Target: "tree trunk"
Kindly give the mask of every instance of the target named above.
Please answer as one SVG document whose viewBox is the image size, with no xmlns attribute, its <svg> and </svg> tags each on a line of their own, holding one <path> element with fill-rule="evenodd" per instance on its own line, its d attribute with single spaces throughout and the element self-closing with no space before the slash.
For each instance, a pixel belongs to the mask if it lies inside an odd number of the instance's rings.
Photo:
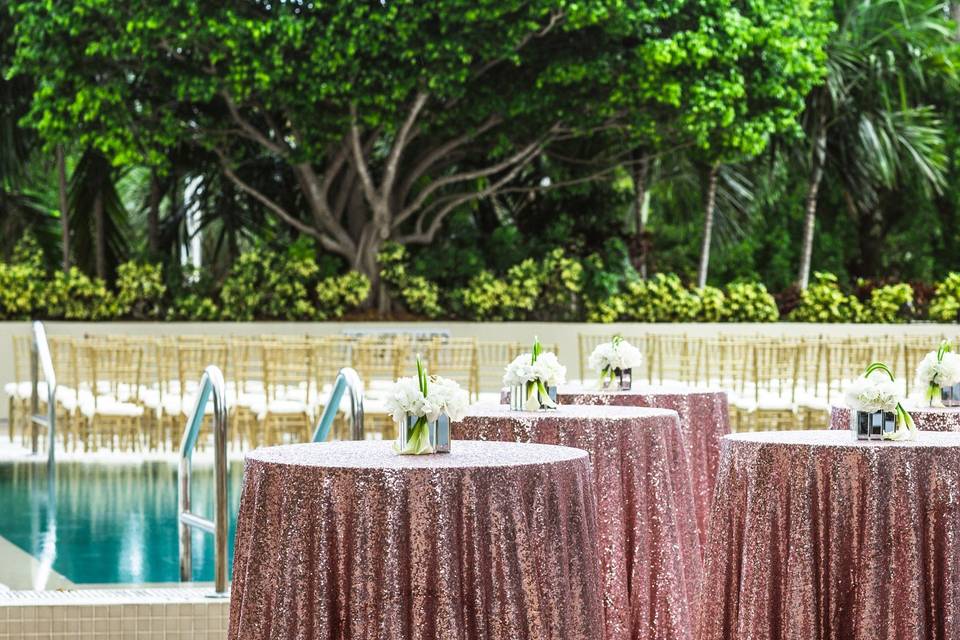
<svg viewBox="0 0 960 640">
<path fill-rule="evenodd" d="M 802 240 L 800 262 L 798 271 L 797 284 L 801 290 L 805 290 L 808 286 L 811 267 L 818 193 L 820 184 L 822 180 L 825 159 L 827 138 L 826 125 L 822 117 L 814 141 L 814 146 L 811 159 L 811 169 L 805 203 L 804 231 Z"/>
<path fill-rule="evenodd" d="M 950 4 L 950 15 L 956 26 L 954 38 L 955 40 L 960 41 L 960 1 L 953 0 Z"/>
<path fill-rule="evenodd" d="M 106 281 L 107 275 L 106 244 L 106 226 L 104 216 L 105 215 L 102 190 L 98 186 L 93 205 L 94 240 L 95 244 L 95 258 L 96 276 Z"/>
<path fill-rule="evenodd" d="M 150 192 L 147 221 L 148 251 L 151 258 L 156 260 L 159 256 L 160 250 L 159 224 L 160 214 L 160 207 L 162 196 L 161 186 L 155 170 L 151 172 Z"/>
<path fill-rule="evenodd" d="M 58 188 L 58 202 L 60 210 L 62 239 L 62 268 L 65 273 L 69 271 L 71 260 L 71 248 L 68 195 L 68 187 L 66 171 L 66 163 L 63 145 L 56 145 L 56 157 Z"/>
<path fill-rule="evenodd" d="M 636 229 L 637 267 L 641 278 L 647 279 L 647 249 L 645 235 L 645 222 L 644 218 L 647 196 L 647 182 L 649 173 L 650 159 L 645 153 L 640 159 L 634 175 Z"/>
<path fill-rule="evenodd" d="M 707 281 L 713 222 L 715 210 L 719 164 L 715 164 L 710 167 L 707 177 L 707 188 L 704 200 L 704 223 L 697 282 L 700 288 L 706 286 Z"/>
</svg>

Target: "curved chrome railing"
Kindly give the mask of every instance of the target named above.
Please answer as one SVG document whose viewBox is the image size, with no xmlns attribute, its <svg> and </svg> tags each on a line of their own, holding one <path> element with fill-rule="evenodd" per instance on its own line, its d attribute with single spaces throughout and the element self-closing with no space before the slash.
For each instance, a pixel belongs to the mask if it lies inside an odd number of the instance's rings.
<svg viewBox="0 0 960 640">
<path fill-rule="evenodd" d="M 47 427 L 47 443 L 48 469 L 52 480 L 55 470 L 56 405 L 56 395 L 57 383 L 44 325 L 41 321 L 34 321 L 32 325 L 31 360 L 31 411 L 32 453 L 38 453 L 38 434 L 37 427 Z M 46 383 L 47 407 L 47 416 L 39 415 L 39 374 L 41 369 Z"/>
<path fill-rule="evenodd" d="M 364 436 L 363 422 L 364 418 L 362 383 L 358 374 L 353 368 L 345 367 L 339 371 L 333 386 L 331 397 L 316 427 L 312 438 L 313 442 L 322 442 L 327 440 L 333 423 L 339 409 L 343 394 L 346 389 L 350 389 L 350 440 L 362 440 Z"/>
<path fill-rule="evenodd" d="M 228 409 L 226 399 L 224 378 L 219 368 L 211 365 L 205 369 L 197 393 L 196 403 L 190 415 L 181 441 L 178 474 L 178 520 L 180 548 L 180 581 L 190 581 L 192 577 L 192 552 L 191 535 L 193 527 L 213 534 L 215 541 L 215 557 L 214 568 L 215 596 L 227 596 L 227 543 L 228 531 L 227 492 L 227 468 L 226 449 L 228 422 Z M 208 401 L 213 396 L 214 463 L 215 481 L 215 508 L 213 521 L 191 512 L 191 483 L 192 455 Z"/>
</svg>

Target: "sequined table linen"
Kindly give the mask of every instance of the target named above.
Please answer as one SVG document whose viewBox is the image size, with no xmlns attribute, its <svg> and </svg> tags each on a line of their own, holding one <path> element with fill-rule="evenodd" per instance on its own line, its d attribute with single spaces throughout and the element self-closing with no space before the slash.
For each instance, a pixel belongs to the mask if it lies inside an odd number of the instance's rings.
<svg viewBox="0 0 960 640">
<path fill-rule="evenodd" d="M 960 407 L 919 407 L 908 402 L 904 405 L 913 419 L 917 428 L 923 431 L 952 432 L 960 432 Z M 834 430 L 851 430 L 852 411 L 847 406 L 831 406 L 830 428 Z"/>
<path fill-rule="evenodd" d="M 397 456 L 389 443 L 369 441 L 281 446 L 257 450 L 248 455 L 236 535 L 229 632 L 230 639 L 395 640 L 592 640 L 603 623 L 593 483 L 587 453 L 570 448 L 506 443 L 453 442 L 453 453 L 424 456 Z"/>
<path fill-rule="evenodd" d="M 719 461 L 720 439 L 730 433 L 728 396 L 724 391 L 699 389 L 680 385 L 647 386 L 634 384 L 630 391 L 592 389 L 587 386 L 567 386 L 558 388 L 558 401 L 565 404 L 616 405 L 663 408 L 677 411 L 693 485 L 694 503 L 702 542 L 706 540 L 707 524 Z"/>
<path fill-rule="evenodd" d="M 960 434 L 921 432 L 916 442 L 856 442 L 848 432 L 824 431 L 746 433 L 725 437 L 708 543 L 705 549 L 704 582 L 698 640 L 794 639 L 799 640 L 944 640 L 960 638 Z"/>
<path fill-rule="evenodd" d="M 596 485 L 598 525 L 605 599 L 605 634 L 593 636 L 610 640 L 648 639 L 684 640 L 692 637 L 694 606 L 699 582 L 701 554 L 689 470 L 677 415 L 674 411 L 647 408 L 562 405 L 556 411 L 518 412 L 501 405 L 475 405 L 463 421 L 451 426 L 456 439 L 502 440 L 566 445 L 589 451 Z"/>
</svg>

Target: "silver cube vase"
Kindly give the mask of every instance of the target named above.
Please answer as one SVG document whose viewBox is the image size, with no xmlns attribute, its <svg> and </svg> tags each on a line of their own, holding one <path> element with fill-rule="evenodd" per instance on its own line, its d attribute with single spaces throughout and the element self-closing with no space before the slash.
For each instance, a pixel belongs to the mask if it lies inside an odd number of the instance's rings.
<svg viewBox="0 0 960 640">
<path fill-rule="evenodd" d="M 628 391 L 632 388 L 632 368 L 627 368 L 623 369 L 617 368 L 614 371 L 614 376 L 612 381 L 610 378 L 605 378 L 603 382 L 603 389 L 609 389 L 612 385 L 615 390 Z"/>
<path fill-rule="evenodd" d="M 885 434 L 893 434 L 896 430 L 896 413 L 879 411 L 875 412 L 869 412 L 853 411 L 852 429 L 857 440 L 882 440 Z"/>
<path fill-rule="evenodd" d="M 437 420 L 428 423 L 427 427 L 428 433 L 428 437 L 432 453 L 449 453 L 451 449 L 450 426 L 450 422 L 449 417 L 445 414 L 441 414 Z M 405 420 L 397 425 L 398 429 L 398 437 L 401 443 L 401 446 L 405 446 L 413 432 L 419 418 L 412 416 L 407 416 Z"/>
<path fill-rule="evenodd" d="M 516 385 L 510 388 L 510 409 L 516 411 L 523 411 L 526 399 L 524 385 Z M 547 388 L 547 395 L 552 402 L 556 405 L 558 395 L 556 386 L 551 386 Z M 538 386 L 531 392 L 537 395 L 542 405 L 542 394 Z"/>
</svg>

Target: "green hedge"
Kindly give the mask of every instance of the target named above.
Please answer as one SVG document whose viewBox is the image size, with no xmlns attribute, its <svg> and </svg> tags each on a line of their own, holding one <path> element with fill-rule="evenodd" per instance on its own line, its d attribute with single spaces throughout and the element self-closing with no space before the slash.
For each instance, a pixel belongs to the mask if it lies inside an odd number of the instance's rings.
<svg viewBox="0 0 960 640">
<path fill-rule="evenodd" d="M 890 323 L 924 320 L 955 323 L 960 312 L 960 274 L 952 273 L 936 286 L 928 307 L 917 308 L 913 287 L 905 282 L 876 286 L 860 281 L 857 294 L 843 290 L 835 275 L 816 272 L 810 286 L 798 296 L 788 313 L 782 316 L 775 299 L 760 282 L 733 282 L 722 288 L 708 286 L 700 289 L 687 286 L 676 274 L 657 274 L 646 280 L 619 275 L 627 271 L 595 254 L 579 260 L 556 248 L 538 260 L 525 259 L 500 274 L 485 270 L 474 275 L 463 287 L 444 287 L 413 271 L 404 247 L 389 243 L 380 256 L 381 276 L 392 298 L 413 316 L 484 321 L 521 320 L 613 322 L 772 322 L 782 319 L 801 322 L 867 322 Z M 129 262 L 120 266 L 113 286 L 77 270 L 48 272 L 36 243 L 28 238 L 21 242 L 10 262 L 0 264 L 0 320 L 17 320 L 34 318 L 80 320 L 128 319 L 206 321 L 297 320 L 301 321 L 339 319 L 359 312 L 372 287 L 368 279 L 357 272 L 326 276 L 313 258 L 294 252 L 284 254 L 258 249 L 242 254 L 218 287 L 197 278 L 169 283 L 159 265 Z"/>
</svg>

